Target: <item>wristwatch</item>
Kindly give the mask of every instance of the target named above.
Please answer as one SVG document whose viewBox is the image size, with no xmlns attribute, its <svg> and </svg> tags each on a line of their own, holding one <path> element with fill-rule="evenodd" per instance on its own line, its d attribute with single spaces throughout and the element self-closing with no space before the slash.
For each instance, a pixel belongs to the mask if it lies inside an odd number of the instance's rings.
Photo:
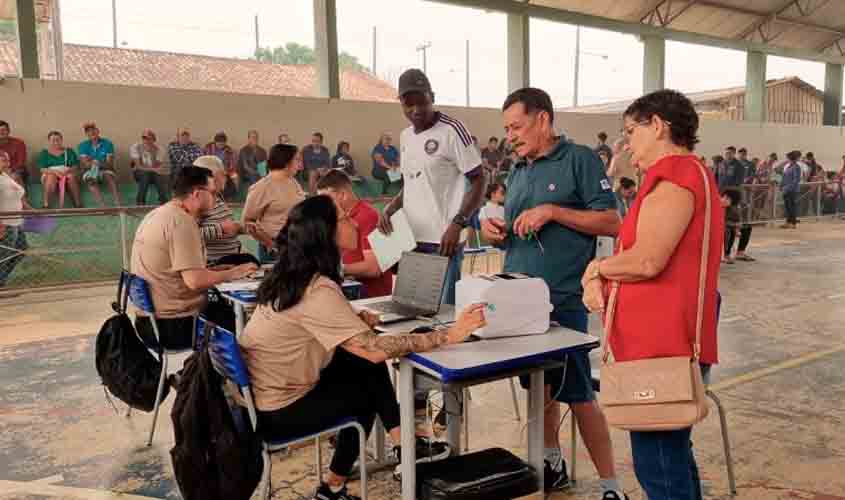
<svg viewBox="0 0 845 500">
<path fill-rule="evenodd" d="M 452 223 L 456 224 L 462 228 L 466 228 L 469 224 L 470 223 L 469 218 L 459 213 L 452 219 Z"/>
</svg>

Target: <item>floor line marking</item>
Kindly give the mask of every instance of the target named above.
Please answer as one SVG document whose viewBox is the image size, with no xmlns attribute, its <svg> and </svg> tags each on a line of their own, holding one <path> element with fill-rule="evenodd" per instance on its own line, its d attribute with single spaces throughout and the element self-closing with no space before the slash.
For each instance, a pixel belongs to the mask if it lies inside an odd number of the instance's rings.
<svg viewBox="0 0 845 500">
<path fill-rule="evenodd" d="M 31 481 L 32 483 L 36 483 L 50 485 L 63 482 L 64 478 L 62 474 L 58 474 Z"/>
<path fill-rule="evenodd" d="M 24 482 L 16 481 L 0 480 L 0 489 L 4 494 L 9 493 L 16 493 L 51 497 L 70 498 L 82 500 L 164 500 L 153 497 L 136 495 L 105 490 L 101 490 L 44 484 L 37 481 L 32 481 Z"/>
<path fill-rule="evenodd" d="M 722 390 L 730 388 L 762 378 L 788 369 L 795 368 L 837 353 L 845 352 L 845 343 L 837 346 L 827 349 L 810 353 L 777 363 L 768 367 L 756 370 L 712 384 L 710 388 L 713 390 Z"/>
</svg>

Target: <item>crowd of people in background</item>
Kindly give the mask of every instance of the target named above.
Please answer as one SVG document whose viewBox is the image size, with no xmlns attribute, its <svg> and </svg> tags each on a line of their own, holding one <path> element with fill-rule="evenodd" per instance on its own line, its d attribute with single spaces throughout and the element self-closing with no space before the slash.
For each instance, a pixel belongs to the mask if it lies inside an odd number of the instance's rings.
<svg viewBox="0 0 845 500">
<path fill-rule="evenodd" d="M 181 126 L 168 144 L 159 144 L 157 132 L 149 128 L 142 130 L 139 141 L 128 145 L 129 167 L 136 185 L 135 205 L 153 204 L 148 195 L 154 187 L 158 205 L 164 204 L 171 198 L 175 180 L 182 169 L 191 166 L 202 156 L 213 156 L 219 159 L 224 169 L 223 184 L 219 191 L 228 202 L 243 202 L 250 187 L 269 174 L 267 149 L 260 145 L 261 139 L 258 130 L 247 130 L 245 145 L 239 149 L 232 146 L 227 132 L 219 131 L 205 146 L 195 141 L 189 128 Z M 73 208 L 83 208 L 82 188 L 87 188 L 99 206 L 106 207 L 107 201 L 102 188 L 107 188 L 114 206 L 123 206 L 118 180 L 117 147 L 113 141 L 103 135 L 95 122 L 85 122 L 82 127 L 85 138 L 75 148 L 66 144 L 63 133 L 55 130 L 48 133 L 44 147 L 36 154 L 34 163 L 39 173 L 38 179 L 42 187 L 41 208 L 65 208 L 66 194 Z M 324 145 L 324 135 L 318 131 L 313 133 L 307 145 L 301 149 L 302 171 L 296 178 L 309 193 L 314 193 L 319 179 L 332 169 L 342 171 L 356 182 L 363 182 L 350 151 L 352 145 L 344 139 L 338 142 L 334 154 Z M 392 143 L 392 134 L 384 131 L 371 149 L 373 176 L 381 185 L 380 190 L 382 194 L 402 184 L 402 176 L 399 170 L 399 151 Z M 29 193 L 33 185 L 28 164 L 28 153 L 38 149 L 11 135 L 10 123 L 0 120 L 0 150 L 7 154 L 10 162 L 9 175 Z M 278 144 L 291 144 L 290 135 L 282 132 L 277 138 Z"/>
</svg>

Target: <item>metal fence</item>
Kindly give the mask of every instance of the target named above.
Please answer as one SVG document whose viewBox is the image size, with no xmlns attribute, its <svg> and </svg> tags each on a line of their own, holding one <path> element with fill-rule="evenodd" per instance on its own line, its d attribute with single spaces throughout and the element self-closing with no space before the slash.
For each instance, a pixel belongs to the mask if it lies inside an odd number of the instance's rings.
<svg viewBox="0 0 845 500">
<path fill-rule="evenodd" d="M 114 281 L 122 268 L 128 267 L 134 235 L 141 220 L 154 206 L 116 208 L 44 210 L 25 212 L 0 212 L 0 224 L 5 224 L 19 217 L 35 218 L 35 226 L 44 232 L 25 232 L 25 241 L 10 241 L 6 238 L 0 238 L 0 296 L 5 291 L 17 291 L 78 284 Z M 784 219 L 783 201 L 778 185 L 745 185 L 743 189 L 748 221 L 753 224 L 776 223 Z M 810 218 L 845 215 L 845 200 L 825 183 L 802 183 L 798 201 L 799 217 Z M 473 255 L 465 260 L 465 270 L 470 273 L 495 272 L 500 269 L 502 256 L 494 251 L 489 254 Z M 242 237 L 247 251 L 255 251 L 255 245 L 251 238 Z M 387 202 L 386 197 L 368 200 L 379 206 Z M 13 267 L 4 285 L 3 276 L 8 267 Z M 233 204 L 232 209 L 239 218 L 240 206 Z"/>
<path fill-rule="evenodd" d="M 114 280 L 124 266 L 128 266 L 132 241 L 138 225 L 145 214 L 154 207 L 42 210 L 27 212 L 0 212 L 0 223 L 5 224 L 24 216 L 24 228 L 31 230 L 24 233 L 24 237 L 14 241 L 4 238 L 0 244 L 0 274 L 14 263 L 14 268 L 9 274 L 3 290 L 18 290 L 107 281 Z"/>
<path fill-rule="evenodd" d="M 754 224 L 763 224 L 780 222 L 785 220 L 784 202 L 779 186 L 772 184 L 755 184 L 742 186 L 745 204 L 744 220 Z M 838 183 L 813 182 L 801 184 L 797 201 L 799 217 L 812 217 L 835 216 L 845 213 L 845 204 Z"/>
<path fill-rule="evenodd" d="M 18 292 L 27 290 L 112 281 L 116 280 L 122 268 L 129 268 L 132 245 L 137 228 L 144 216 L 157 206 L 138 206 L 113 208 L 40 210 L 17 212 L 0 212 L 0 224 L 7 225 L 24 217 L 27 230 L 22 238 L 0 237 L 0 297 L 6 292 Z M 241 236 L 245 251 L 256 252 L 256 242 L 248 236 Z M 239 221 L 242 205 L 231 203 L 235 218 Z M 375 198 L 368 201 L 379 207 L 390 199 L 384 198 Z"/>
</svg>

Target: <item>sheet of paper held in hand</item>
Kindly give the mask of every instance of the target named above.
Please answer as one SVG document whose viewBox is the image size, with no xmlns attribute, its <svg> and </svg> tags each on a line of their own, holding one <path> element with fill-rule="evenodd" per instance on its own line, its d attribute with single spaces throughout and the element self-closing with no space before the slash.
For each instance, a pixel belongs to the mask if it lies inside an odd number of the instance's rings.
<svg viewBox="0 0 845 500">
<path fill-rule="evenodd" d="M 401 209 L 395 212 L 390 219 L 394 231 L 389 235 L 385 235 L 377 229 L 368 235 L 368 240 L 377 259 L 380 268 L 383 272 L 399 262 L 403 251 L 412 251 L 416 246 L 416 241 L 404 211 Z"/>
</svg>

